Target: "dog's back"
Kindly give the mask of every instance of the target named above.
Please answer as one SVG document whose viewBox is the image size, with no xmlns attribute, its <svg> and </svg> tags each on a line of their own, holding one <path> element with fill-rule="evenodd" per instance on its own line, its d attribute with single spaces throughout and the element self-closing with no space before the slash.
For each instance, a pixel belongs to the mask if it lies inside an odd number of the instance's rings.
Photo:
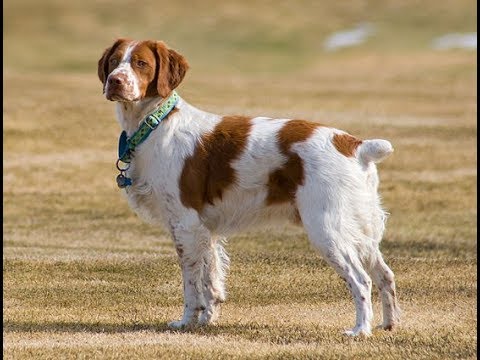
<svg viewBox="0 0 480 360">
<path fill-rule="evenodd" d="M 393 150 L 389 142 L 384 140 L 371 140 L 361 141 L 342 131 L 315 123 L 301 120 L 237 117 L 231 127 L 224 126 L 222 136 L 212 136 L 204 140 L 202 149 L 207 149 L 201 170 L 184 170 L 183 174 L 195 172 L 196 176 L 190 181 L 203 182 L 202 186 L 187 184 L 187 179 L 183 179 L 183 191 L 189 190 L 188 197 L 202 198 L 201 217 L 210 230 L 218 234 L 227 235 L 256 226 L 263 226 L 284 223 L 286 219 L 298 224 L 302 222 L 299 208 L 307 208 L 318 213 L 317 209 L 340 211 L 341 204 L 330 204 L 330 201 L 348 199 L 357 208 L 375 200 L 378 180 L 374 163 L 385 159 Z M 307 198 L 316 199 L 314 204 L 305 204 L 296 196 L 299 191 L 307 192 Z M 241 142 L 242 148 L 237 150 L 237 156 L 230 159 L 220 158 L 233 147 L 238 147 Z M 240 127 L 248 128 L 248 133 L 242 141 L 236 138 Z M 219 175 L 210 172 L 220 172 L 219 167 L 223 167 L 223 172 L 232 172 L 227 182 Z M 191 193 L 197 189 L 202 192 L 198 194 Z M 186 166 L 197 165 L 187 161 Z"/>
</svg>

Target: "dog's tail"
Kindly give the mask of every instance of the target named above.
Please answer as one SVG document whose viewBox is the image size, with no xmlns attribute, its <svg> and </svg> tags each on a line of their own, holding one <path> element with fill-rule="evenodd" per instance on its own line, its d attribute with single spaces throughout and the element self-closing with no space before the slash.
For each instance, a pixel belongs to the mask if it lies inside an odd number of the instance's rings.
<svg viewBox="0 0 480 360">
<path fill-rule="evenodd" d="M 380 139 L 373 139 L 369 140 L 364 140 L 358 147 L 355 154 L 359 161 L 366 165 L 371 162 L 378 163 L 382 161 L 388 157 L 394 150 L 390 142 L 386 140 Z"/>
</svg>

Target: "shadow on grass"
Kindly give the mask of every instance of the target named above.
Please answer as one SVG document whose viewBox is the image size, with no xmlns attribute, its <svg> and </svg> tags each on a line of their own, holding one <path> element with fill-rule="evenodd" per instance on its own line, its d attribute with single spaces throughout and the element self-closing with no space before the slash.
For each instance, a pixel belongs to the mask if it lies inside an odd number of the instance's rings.
<svg viewBox="0 0 480 360">
<path fill-rule="evenodd" d="M 471 241 L 461 241 L 439 242 L 431 239 L 409 240 L 399 240 L 387 238 L 382 241 L 381 249 L 382 248 L 384 254 L 388 256 L 399 256 L 412 257 L 412 253 L 417 257 L 426 257 L 450 259 L 454 258 L 471 259 L 473 254 L 476 254 L 476 250 L 477 246 L 475 242 Z"/>
<path fill-rule="evenodd" d="M 146 331 L 169 332 L 173 330 L 168 327 L 166 322 L 155 323 L 151 324 L 137 324 L 133 323 L 127 324 L 97 323 L 73 322 L 56 321 L 39 323 L 37 322 L 26 322 L 8 321 L 9 320 L 3 322 L 3 330 L 6 332 L 56 332 L 75 333 L 79 332 L 102 333 L 122 333 L 140 331 Z"/>
<path fill-rule="evenodd" d="M 191 327 L 179 330 L 170 329 L 166 322 L 162 322 L 147 324 L 122 324 L 100 323 L 70 322 L 56 321 L 39 323 L 10 321 L 6 320 L 3 325 L 4 333 L 13 332 L 37 332 L 70 333 L 82 333 L 113 334 L 146 331 L 151 331 L 160 333 L 181 334 L 193 334 L 203 336 L 233 336 L 245 339 L 259 341 L 266 341 L 284 345 L 297 342 L 310 343 L 315 343 L 335 340 L 339 340 L 338 335 L 341 334 L 341 329 L 322 326 L 278 326 L 262 324 L 234 324 L 216 325 L 204 327 Z"/>
</svg>

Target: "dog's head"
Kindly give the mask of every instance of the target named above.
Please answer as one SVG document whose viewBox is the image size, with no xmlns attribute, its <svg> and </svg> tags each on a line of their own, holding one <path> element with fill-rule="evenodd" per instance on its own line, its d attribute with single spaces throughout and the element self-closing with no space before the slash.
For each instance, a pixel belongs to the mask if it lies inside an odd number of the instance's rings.
<svg viewBox="0 0 480 360">
<path fill-rule="evenodd" d="M 98 76 L 103 85 L 103 90 L 107 99 L 113 101 L 129 102 L 142 100 L 143 98 L 156 96 L 165 97 L 181 83 L 188 68 L 188 64 L 185 58 L 174 50 L 170 49 L 162 41 L 134 41 L 127 39 L 118 39 L 112 46 L 106 49 L 98 62 Z"/>
</svg>

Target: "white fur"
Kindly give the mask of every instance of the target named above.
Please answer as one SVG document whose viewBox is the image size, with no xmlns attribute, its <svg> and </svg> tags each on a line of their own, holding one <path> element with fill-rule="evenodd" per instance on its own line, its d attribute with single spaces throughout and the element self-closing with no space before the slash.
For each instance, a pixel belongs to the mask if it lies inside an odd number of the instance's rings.
<svg viewBox="0 0 480 360">
<path fill-rule="evenodd" d="M 370 162 L 380 162 L 387 157 L 394 151 L 392 145 L 388 141 L 380 139 L 376 139 L 374 140 L 365 140 L 360 146 L 358 150 L 357 157 L 366 165 Z"/>
<path fill-rule="evenodd" d="M 226 236 L 253 226 L 284 221 L 293 218 L 297 207 L 303 224 L 312 243 L 346 282 L 352 293 L 356 307 L 356 325 L 348 334 L 370 334 L 373 315 L 371 301 L 371 277 L 380 290 L 383 306 L 384 328 L 390 328 L 398 323 L 398 306 L 395 298 L 393 273 L 383 261 L 379 246 L 383 233 L 386 215 L 381 207 L 378 192 L 378 176 L 374 162 L 382 159 L 392 151 L 391 144 L 384 140 L 365 141 L 357 151 L 355 157 L 346 157 L 337 151 L 332 143 L 332 137 L 343 132 L 332 128 L 318 127 L 307 141 L 294 144 L 290 150 L 298 154 L 303 161 L 305 176 L 304 184 L 297 189 L 295 204 L 266 206 L 268 174 L 284 164 L 286 158 L 280 153 L 276 135 L 288 120 L 282 119 L 254 118 L 244 153 L 231 164 L 237 174 L 237 182 L 225 191 L 221 200 L 217 199 L 200 213 L 183 205 L 180 199 L 179 181 L 186 157 L 192 155 L 199 139 L 214 128 L 221 120 L 220 116 L 200 111 L 180 98 L 176 111 L 150 135 L 148 139 L 137 148 L 127 175 L 132 178 L 134 184 L 125 190 L 129 204 L 143 219 L 154 224 L 162 224 L 171 232 L 179 256 L 184 284 L 184 313 L 182 319 L 169 325 L 176 328 L 198 323 L 205 324 L 214 322 L 219 316 L 219 303 L 225 301 L 226 293 L 224 284 L 229 261 L 222 245 Z M 116 104 L 119 123 L 130 135 L 146 114 L 154 110 L 161 98 Z"/>
<path fill-rule="evenodd" d="M 125 80 L 124 89 L 125 89 L 124 94 L 126 96 L 126 100 L 131 101 L 136 100 L 140 98 L 140 90 L 138 78 L 135 74 L 131 65 L 131 58 L 133 50 L 138 43 L 139 42 L 132 42 L 128 47 L 123 57 L 117 67 L 110 73 L 108 77 L 111 78 L 117 76 L 122 75 Z M 109 82 L 107 78 L 105 91 L 108 93 Z"/>
</svg>

